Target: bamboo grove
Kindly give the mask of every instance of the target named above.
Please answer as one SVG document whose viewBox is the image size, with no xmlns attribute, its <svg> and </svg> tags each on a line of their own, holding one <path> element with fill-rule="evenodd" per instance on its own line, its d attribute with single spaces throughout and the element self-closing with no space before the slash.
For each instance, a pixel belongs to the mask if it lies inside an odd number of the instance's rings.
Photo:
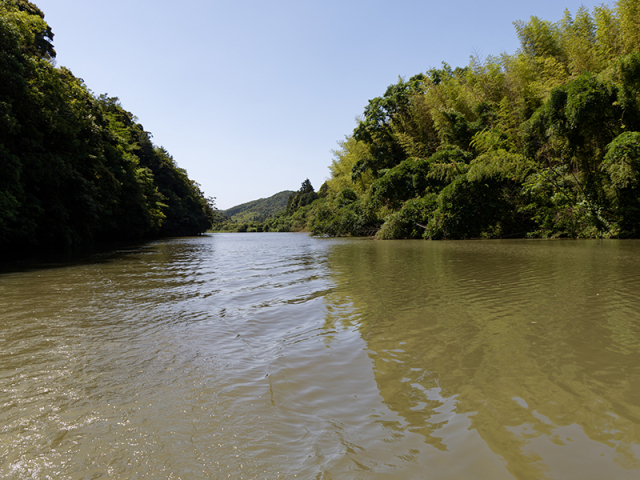
<svg viewBox="0 0 640 480">
<path fill-rule="evenodd" d="M 620 0 L 612 7 L 582 8 L 555 23 L 534 17 L 513 23 L 521 46 L 515 54 L 472 59 L 465 68 L 453 68 L 446 64 L 390 85 L 382 96 L 370 100 L 354 131 L 338 145 L 330 170 L 332 175 L 318 193 L 319 198 L 294 214 L 305 219 L 307 228 L 315 235 L 363 235 L 375 232 L 378 238 L 422 238 L 601 237 L 640 237 L 640 4 L 635 0 Z"/>
</svg>

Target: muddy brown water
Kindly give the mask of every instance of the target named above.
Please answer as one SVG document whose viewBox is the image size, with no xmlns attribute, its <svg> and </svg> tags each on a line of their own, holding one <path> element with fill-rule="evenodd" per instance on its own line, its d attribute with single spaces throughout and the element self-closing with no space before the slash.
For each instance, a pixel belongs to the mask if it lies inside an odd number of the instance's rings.
<svg viewBox="0 0 640 480">
<path fill-rule="evenodd" d="M 640 241 L 388 241 L 312 238 L 304 234 L 259 234 L 221 234 L 165 240 L 111 252 L 45 263 L 23 263 L 0 271 L 0 478 L 290 479 L 640 479 Z"/>
</svg>

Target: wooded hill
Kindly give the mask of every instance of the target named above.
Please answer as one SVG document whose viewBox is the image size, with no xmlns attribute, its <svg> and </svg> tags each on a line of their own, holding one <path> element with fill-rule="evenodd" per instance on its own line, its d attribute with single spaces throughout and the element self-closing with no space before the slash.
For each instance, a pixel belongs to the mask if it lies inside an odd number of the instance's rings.
<svg viewBox="0 0 640 480">
<path fill-rule="evenodd" d="M 139 239 L 156 236 L 192 235 L 204 232 L 210 227 L 214 216 L 213 203 L 205 198 L 199 187 L 163 148 L 154 145 L 149 134 L 130 112 L 123 108 L 117 98 L 94 96 L 87 86 L 68 69 L 54 67 L 55 51 L 52 42 L 54 36 L 40 8 L 26 0 L 1 0 L 0 5 L 0 252 L 6 257 L 13 258 L 23 252 L 61 251 L 103 242 Z"/>
<path fill-rule="evenodd" d="M 640 237 L 640 1 L 618 0 L 614 7 L 581 8 L 573 15 L 568 11 L 557 23 L 535 17 L 514 23 L 521 47 L 515 54 L 472 59 L 467 67 L 453 68 L 446 64 L 389 86 L 382 96 L 370 100 L 355 130 L 341 142 L 330 167 L 331 176 L 318 199 L 294 213 L 304 218 L 308 229 L 317 235 L 362 235 L 376 230 L 379 238 L 634 237 Z"/>
<path fill-rule="evenodd" d="M 273 216 L 280 212 L 285 210 L 287 205 L 288 198 L 294 191 L 283 191 L 267 198 L 263 198 L 235 206 L 229 209 L 220 211 L 233 222 L 241 223 L 250 222 L 262 222 L 270 216 Z"/>
</svg>

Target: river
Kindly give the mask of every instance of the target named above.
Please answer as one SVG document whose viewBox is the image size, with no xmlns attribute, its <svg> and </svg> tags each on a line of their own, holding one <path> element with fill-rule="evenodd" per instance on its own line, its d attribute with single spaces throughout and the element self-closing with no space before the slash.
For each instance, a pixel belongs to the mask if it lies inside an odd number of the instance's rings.
<svg viewBox="0 0 640 480">
<path fill-rule="evenodd" d="M 0 477 L 20 479 L 142 478 L 147 479 L 535 479 L 640 479 L 640 241 L 385 241 L 315 238 L 302 234 L 263 233 L 259 234 L 220 234 L 163 240 L 108 252 L 10 265 L 0 272 Z"/>
</svg>

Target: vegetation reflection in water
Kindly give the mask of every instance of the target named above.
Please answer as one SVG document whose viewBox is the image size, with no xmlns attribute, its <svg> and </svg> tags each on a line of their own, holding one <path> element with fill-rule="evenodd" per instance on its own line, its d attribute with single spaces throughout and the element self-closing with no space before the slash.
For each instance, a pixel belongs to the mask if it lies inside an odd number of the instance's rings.
<svg viewBox="0 0 640 480">
<path fill-rule="evenodd" d="M 329 310 L 351 302 L 359 313 L 357 324 L 373 361 L 376 383 L 386 405 L 403 419 L 391 428 L 423 434 L 427 444 L 445 452 L 477 441 L 477 434 L 493 453 L 505 461 L 508 472 L 516 478 L 633 478 L 640 468 L 640 383 L 640 333 L 638 292 L 640 285 L 640 245 L 636 242 L 562 242 L 492 241 L 488 242 L 363 242 L 334 246 L 328 258 L 340 286 L 328 298 Z M 341 321 L 339 315 L 327 315 L 328 328 Z"/>
<path fill-rule="evenodd" d="M 0 275 L 0 388 L 2 392 L 0 476 L 18 478 L 79 478 L 113 476 L 132 478 L 292 478 L 566 479 L 636 478 L 640 471 L 640 329 L 639 325 L 640 243 L 632 241 L 562 241 L 384 242 L 356 239 L 314 239 L 302 234 L 217 234 L 193 239 L 176 239 L 45 268 L 34 266 Z"/>
</svg>

